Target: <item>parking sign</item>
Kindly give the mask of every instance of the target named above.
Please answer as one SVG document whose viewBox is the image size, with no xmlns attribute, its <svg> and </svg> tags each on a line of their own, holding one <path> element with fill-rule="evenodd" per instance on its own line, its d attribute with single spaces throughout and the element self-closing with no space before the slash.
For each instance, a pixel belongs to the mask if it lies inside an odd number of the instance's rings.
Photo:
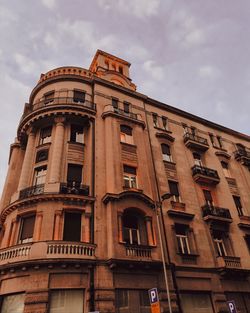
<svg viewBox="0 0 250 313">
<path fill-rule="evenodd" d="M 157 288 L 153 288 L 148 291 L 149 295 L 150 302 L 151 306 L 151 313 L 160 313 L 160 307 L 158 293 Z"/>
<path fill-rule="evenodd" d="M 227 301 L 228 306 L 229 310 L 230 313 L 237 313 L 236 304 L 235 306 L 235 301 L 233 300 L 229 300 L 231 301 Z"/>
</svg>

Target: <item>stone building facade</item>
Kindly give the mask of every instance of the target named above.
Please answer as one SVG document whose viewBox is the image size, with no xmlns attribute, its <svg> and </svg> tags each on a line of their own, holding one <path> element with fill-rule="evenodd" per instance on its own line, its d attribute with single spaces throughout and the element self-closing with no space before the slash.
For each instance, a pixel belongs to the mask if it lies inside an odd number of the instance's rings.
<svg viewBox="0 0 250 313">
<path fill-rule="evenodd" d="M 163 245 L 172 312 L 197 313 L 228 313 L 226 301 L 234 299 L 241 313 L 250 313 L 250 251 L 250 137 L 157 101 L 137 92 L 129 74 L 130 63 L 98 49 L 88 70 L 77 67 L 61 67 L 42 74 L 24 107 L 24 111 L 17 129 L 17 138 L 10 148 L 9 167 L 1 201 L 0 272 L 1 312 L 50 313 L 84 313 L 94 311 L 105 313 L 149 313 L 150 309 L 147 290 L 154 287 L 158 288 L 162 313 L 170 312 L 162 266 L 161 241 Z"/>
</svg>

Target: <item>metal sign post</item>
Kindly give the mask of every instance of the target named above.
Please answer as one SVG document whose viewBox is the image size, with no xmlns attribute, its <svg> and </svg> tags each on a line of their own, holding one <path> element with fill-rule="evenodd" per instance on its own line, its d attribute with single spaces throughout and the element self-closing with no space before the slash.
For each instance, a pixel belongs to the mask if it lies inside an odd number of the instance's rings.
<svg viewBox="0 0 250 313">
<path fill-rule="evenodd" d="M 235 303 L 235 301 L 233 300 L 229 300 L 231 301 L 227 301 L 227 303 L 229 310 L 230 313 L 237 313 L 237 309 Z"/>
<path fill-rule="evenodd" d="M 160 306 L 158 294 L 157 288 L 153 288 L 148 291 L 149 295 L 150 302 L 151 308 L 151 313 L 160 313 Z"/>
</svg>

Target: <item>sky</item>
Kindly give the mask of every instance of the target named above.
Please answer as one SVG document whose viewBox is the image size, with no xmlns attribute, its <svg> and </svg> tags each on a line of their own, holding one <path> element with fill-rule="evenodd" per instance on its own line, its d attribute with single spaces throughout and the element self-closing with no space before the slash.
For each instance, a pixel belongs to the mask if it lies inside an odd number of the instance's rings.
<svg viewBox="0 0 250 313">
<path fill-rule="evenodd" d="M 0 194 L 6 176 L 10 144 L 15 141 L 17 125 L 21 116 L 25 102 L 28 102 L 30 92 L 37 82 L 41 74 L 60 66 L 70 65 L 88 68 L 96 50 L 101 49 L 131 62 L 130 75 L 139 92 L 155 99 L 249 135 L 250 131 L 249 117 L 250 113 L 250 0 L 90 0 L 0 0 L 0 83 L 1 101 L 0 130 Z"/>
</svg>

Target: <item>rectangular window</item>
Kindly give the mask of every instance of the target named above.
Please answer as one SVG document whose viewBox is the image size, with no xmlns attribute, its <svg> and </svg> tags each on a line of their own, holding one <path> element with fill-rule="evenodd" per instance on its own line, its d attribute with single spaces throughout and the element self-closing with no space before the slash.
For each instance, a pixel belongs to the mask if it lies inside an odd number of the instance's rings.
<svg viewBox="0 0 250 313">
<path fill-rule="evenodd" d="M 22 217 L 20 223 L 19 243 L 20 244 L 31 242 L 32 242 L 33 238 L 33 234 L 35 222 L 35 215 L 31 215 L 31 216 Z"/>
<path fill-rule="evenodd" d="M 165 144 L 161 144 L 162 156 L 164 161 L 170 162 L 174 161 L 172 159 L 170 148 L 169 145 Z"/>
<path fill-rule="evenodd" d="M 141 244 L 140 237 L 139 229 L 130 228 L 126 227 L 123 227 L 123 240 L 128 244 L 135 245 L 139 245 Z"/>
<path fill-rule="evenodd" d="M 114 98 L 112 98 L 112 106 L 116 109 L 118 109 L 118 99 Z"/>
<path fill-rule="evenodd" d="M 72 164 L 68 164 L 67 181 L 68 186 L 71 187 L 80 187 L 82 179 L 82 166 L 80 165 Z"/>
<path fill-rule="evenodd" d="M 212 146 L 217 146 L 215 144 L 215 140 L 214 135 L 210 133 L 209 135 L 211 143 L 212 143 Z"/>
<path fill-rule="evenodd" d="M 231 177 L 229 170 L 228 163 L 224 161 L 221 161 L 221 165 L 223 169 L 223 174 L 224 172 L 225 177 Z"/>
<path fill-rule="evenodd" d="M 217 140 L 220 148 L 223 149 L 223 145 L 222 138 L 219 136 L 217 136 Z"/>
<path fill-rule="evenodd" d="M 82 91 L 74 90 L 73 101 L 77 103 L 84 103 L 85 101 L 85 92 Z"/>
<path fill-rule="evenodd" d="M 167 121 L 168 123 L 167 118 L 167 117 L 162 116 L 162 121 L 163 129 L 167 130 L 168 128 Z"/>
<path fill-rule="evenodd" d="M 178 248 L 178 252 L 182 254 L 191 254 L 190 247 L 188 236 L 189 229 L 188 225 L 179 224 L 175 224 L 175 230 L 177 242 Z"/>
<path fill-rule="evenodd" d="M 233 195 L 233 199 L 238 212 L 239 217 L 240 216 L 241 216 L 245 215 L 243 214 L 243 210 L 240 197 L 238 196 Z"/>
<path fill-rule="evenodd" d="M 125 165 L 123 165 L 123 173 L 124 171 L 123 177 L 124 183 L 124 187 L 129 188 L 137 188 L 136 170 L 136 168 Z"/>
<path fill-rule="evenodd" d="M 41 150 L 37 152 L 36 159 L 36 163 L 42 162 L 47 160 L 48 158 L 48 149 L 44 149 L 46 150 Z"/>
<path fill-rule="evenodd" d="M 40 145 L 47 143 L 50 143 L 51 141 L 51 139 L 52 127 L 45 127 L 47 128 L 42 128 L 40 132 L 39 146 Z"/>
<path fill-rule="evenodd" d="M 212 196 L 211 191 L 204 189 L 203 188 L 203 192 L 206 204 L 210 207 L 213 207 L 214 205 L 213 199 Z"/>
<path fill-rule="evenodd" d="M 173 181 L 168 181 L 170 193 L 171 194 L 174 201 L 177 202 L 181 202 L 181 200 L 179 192 L 178 183 Z"/>
<path fill-rule="evenodd" d="M 45 94 L 44 95 L 44 103 L 45 105 L 50 104 L 54 102 L 54 96 L 55 92 L 53 91 L 51 91 Z"/>
<path fill-rule="evenodd" d="M 49 313 L 67 313 L 71 312 L 78 313 L 83 313 L 84 307 L 84 294 L 82 290 L 58 290 L 54 291 L 51 291 L 50 298 L 50 306 Z"/>
<path fill-rule="evenodd" d="M 84 142 L 84 133 L 83 126 L 77 125 L 71 125 L 70 142 L 81 143 L 83 144 Z"/>
<path fill-rule="evenodd" d="M 124 125 L 120 125 L 120 138 L 121 142 L 129 144 L 133 144 L 132 128 L 128 126 Z"/>
<path fill-rule="evenodd" d="M 154 113 L 152 114 L 153 118 L 153 123 L 154 127 L 158 127 L 158 115 Z"/>
<path fill-rule="evenodd" d="M 213 313 L 214 311 L 212 305 L 211 298 L 209 294 L 202 294 L 197 292 L 195 293 L 189 293 L 181 294 L 181 300 L 184 313 Z"/>
<path fill-rule="evenodd" d="M 212 230 L 212 235 L 215 246 L 215 250 L 216 250 L 218 256 L 226 256 L 228 255 L 226 247 L 226 233 L 225 233 L 221 231 L 216 230 Z"/>
<path fill-rule="evenodd" d="M 65 212 L 64 217 L 64 225 L 63 240 L 66 241 L 71 241 L 80 242 L 81 240 L 81 220 L 82 214 L 78 212 Z"/>
<path fill-rule="evenodd" d="M 43 166 L 35 169 L 33 185 L 35 186 L 45 184 L 47 170 L 47 166 Z"/>
<path fill-rule="evenodd" d="M 24 311 L 24 306 L 25 294 L 23 293 L 19 293 L 21 294 L 17 294 L 7 295 L 3 296 L 3 299 L 1 309 L 1 313 L 23 313 Z"/>
<path fill-rule="evenodd" d="M 130 104 L 128 102 L 124 102 L 123 104 L 124 108 L 124 112 L 126 113 L 129 113 L 130 111 Z"/>
</svg>

